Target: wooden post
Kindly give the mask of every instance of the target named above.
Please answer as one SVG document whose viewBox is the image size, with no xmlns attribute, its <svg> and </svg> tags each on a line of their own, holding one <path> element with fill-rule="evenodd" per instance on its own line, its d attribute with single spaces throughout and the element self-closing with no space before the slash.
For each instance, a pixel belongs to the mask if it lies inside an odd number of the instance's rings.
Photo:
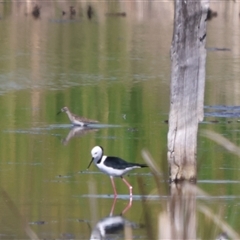
<svg viewBox="0 0 240 240">
<path fill-rule="evenodd" d="M 171 59 L 172 63 L 171 74 L 171 95 L 169 121 L 168 144 L 168 158 L 170 170 L 170 181 L 185 180 L 196 180 L 196 154 L 197 140 L 198 122 L 202 120 L 204 114 L 203 110 L 204 102 L 205 72 L 206 52 L 205 48 L 206 36 L 206 19 L 209 2 L 206 0 L 190 1 L 192 0 L 175 0 L 174 23 L 174 29 L 171 50 Z"/>
</svg>

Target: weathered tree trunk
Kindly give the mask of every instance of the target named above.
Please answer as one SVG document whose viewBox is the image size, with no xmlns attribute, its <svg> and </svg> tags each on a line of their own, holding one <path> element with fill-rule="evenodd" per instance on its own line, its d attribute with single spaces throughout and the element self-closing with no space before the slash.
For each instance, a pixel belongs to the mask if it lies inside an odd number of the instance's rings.
<svg viewBox="0 0 240 240">
<path fill-rule="evenodd" d="M 196 1 L 186 0 L 175 0 L 174 30 L 171 51 L 172 68 L 171 69 L 171 98 L 169 120 L 168 145 L 168 158 L 170 170 L 170 179 L 173 181 L 186 179 L 187 180 L 196 180 L 196 154 L 197 140 L 198 122 L 202 120 L 204 114 L 203 110 L 204 98 L 205 76 L 205 72 L 206 52 L 205 48 L 206 36 L 206 20 L 208 5 L 208 0 L 200 0 Z"/>
</svg>

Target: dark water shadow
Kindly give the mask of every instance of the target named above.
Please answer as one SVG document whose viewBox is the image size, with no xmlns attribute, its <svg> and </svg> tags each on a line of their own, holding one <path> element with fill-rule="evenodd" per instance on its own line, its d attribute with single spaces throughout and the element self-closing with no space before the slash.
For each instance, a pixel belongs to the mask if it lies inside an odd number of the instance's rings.
<svg viewBox="0 0 240 240">
<path fill-rule="evenodd" d="M 87 198 L 104 199 L 114 199 L 114 195 L 112 194 L 84 194 L 82 195 L 75 195 L 72 197 L 77 198 Z M 138 201 L 142 201 L 143 199 L 152 200 L 156 200 L 165 199 L 169 198 L 169 196 L 149 195 L 132 195 L 132 200 Z M 117 199 L 127 200 L 129 199 L 129 195 L 125 194 L 119 194 L 118 196 L 117 194 Z"/>
<path fill-rule="evenodd" d="M 87 128 L 93 129 L 93 128 L 97 129 L 106 128 L 115 128 L 124 127 L 120 125 L 108 124 L 89 124 L 86 126 L 82 128 L 88 129 Z M 79 126 L 74 126 L 71 124 L 54 124 L 47 126 L 43 128 L 40 129 L 46 129 L 50 130 L 55 129 L 72 128 L 70 129 L 75 128 L 79 128 Z"/>
<path fill-rule="evenodd" d="M 240 184 L 240 181 L 236 180 L 209 180 L 205 179 L 207 180 L 198 180 L 198 183 L 202 183 L 213 184 Z"/>
<path fill-rule="evenodd" d="M 61 18 L 57 19 L 50 19 L 49 22 L 55 24 L 67 24 L 78 23 L 82 22 L 82 21 L 78 19 L 69 18 L 63 19 L 65 18 Z"/>
<path fill-rule="evenodd" d="M 206 106 L 204 107 L 205 111 L 205 117 L 213 117 L 230 118 L 239 118 L 240 116 L 240 106 L 231 106 L 219 105 L 216 105 L 212 106 Z"/>
<path fill-rule="evenodd" d="M 13 130 L 9 129 L 10 130 L 4 130 L 3 132 L 7 133 L 26 134 L 38 134 L 42 135 L 49 134 L 49 131 L 65 129 L 70 129 L 70 133 L 73 129 L 73 132 L 82 132 L 79 130 L 85 130 L 86 133 L 88 130 L 108 128 L 117 128 L 124 127 L 120 125 L 102 124 L 89 124 L 88 126 L 80 128 L 81 127 L 74 126 L 71 124 L 52 124 L 50 125 L 49 125 L 41 127 L 35 127 L 27 129 L 17 129 Z M 60 136 L 62 135 L 58 133 L 55 133 L 51 135 Z"/>
</svg>

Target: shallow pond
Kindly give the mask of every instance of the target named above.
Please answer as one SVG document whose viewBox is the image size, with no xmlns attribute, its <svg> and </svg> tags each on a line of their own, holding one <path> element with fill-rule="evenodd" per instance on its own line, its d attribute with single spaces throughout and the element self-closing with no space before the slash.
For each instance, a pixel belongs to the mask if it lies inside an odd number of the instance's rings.
<svg viewBox="0 0 240 240">
<path fill-rule="evenodd" d="M 168 126 L 164 120 L 168 120 L 170 76 L 170 60 L 169 55 L 172 33 L 173 4 L 156 2 L 127 4 L 128 3 L 97 3 L 91 5 L 94 12 L 90 20 L 87 15 L 88 3 L 75 3 L 76 14 L 71 16 L 69 12 L 70 5 L 66 2 L 52 4 L 46 3 L 41 5 L 39 18 L 33 17 L 31 13 L 34 4 L 18 3 L 5 3 L 0 6 L 0 27 L 1 35 L 0 58 L 0 124 L 1 128 L 0 137 L 1 148 L 0 157 L 1 218 L 0 234 L 1 238 L 16 239 L 24 238 L 57 239 L 89 239 L 97 223 L 104 217 L 108 217 L 114 204 L 113 215 L 121 214 L 129 203 L 128 189 L 121 179 L 114 180 L 120 197 L 114 202 L 112 186 L 109 177 L 99 172 L 93 164 L 87 171 L 91 158 L 90 151 L 96 145 L 101 145 L 107 155 L 115 155 L 132 162 L 145 163 L 141 153 L 144 148 L 150 152 L 156 163 L 163 173 L 160 177 L 160 198 L 158 194 L 155 180 L 149 169 L 138 169 L 130 173 L 126 178 L 133 186 L 133 200 L 131 208 L 124 213 L 124 218 L 134 225 L 132 232 L 132 238 L 149 239 L 149 230 L 145 220 L 151 221 L 151 230 L 155 239 L 158 235 L 158 213 L 167 209 L 169 198 L 169 188 L 167 180 L 167 136 Z M 196 201 L 203 201 L 232 227 L 237 231 L 240 227 L 239 219 L 240 162 L 238 157 L 213 141 L 202 135 L 201 131 L 206 129 L 219 133 L 237 145 L 240 145 L 239 119 L 238 108 L 240 101 L 239 75 L 240 52 L 239 48 L 240 36 L 240 20 L 233 17 L 236 12 L 233 1 L 212 6 L 218 13 L 218 17 L 211 20 L 208 24 L 207 47 L 231 48 L 231 51 L 209 51 L 206 65 L 207 74 L 205 106 L 206 117 L 199 127 L 198 160 L 199 167 L 198 186 L 212 196 L 205 199 L 200 194 Z M 68 106 L 73 113 L 98 120 L 98 124 L 89 129 L 73 129 L 65 113 L 56 114 L 64 106 Z M 216 237 L 222 230 L 217 227 L 210 227 L 207 219 L 200 214 L 197 228 L 199 237 L 204 239 Z M 120 231 L 119 235 L 111 235 L 112 238 L 124 238 L 124 233 Z M 127 16 L 107 14 L 116 12 L 121 13 L 125 12 Z M 142 195 L 150 197 L 148 201 L 142 201 Z"/>
</svg>

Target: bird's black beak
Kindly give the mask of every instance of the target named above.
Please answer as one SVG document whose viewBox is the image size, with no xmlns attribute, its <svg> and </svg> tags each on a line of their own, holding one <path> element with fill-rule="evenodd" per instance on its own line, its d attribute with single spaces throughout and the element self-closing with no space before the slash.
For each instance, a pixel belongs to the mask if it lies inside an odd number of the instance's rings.
<svg viewBox="0 0 240 240">
<path fill-rule="evenodd" d="M 61 110 L 56 114 L 59 115 L 62 111 Z"/>
<path fill-rule="evenodd" d="M 90 163 L 87 168 L 87 170 L 88 170 L 92 163 L 94 159 L 93 157 Z"/>
</svg>

